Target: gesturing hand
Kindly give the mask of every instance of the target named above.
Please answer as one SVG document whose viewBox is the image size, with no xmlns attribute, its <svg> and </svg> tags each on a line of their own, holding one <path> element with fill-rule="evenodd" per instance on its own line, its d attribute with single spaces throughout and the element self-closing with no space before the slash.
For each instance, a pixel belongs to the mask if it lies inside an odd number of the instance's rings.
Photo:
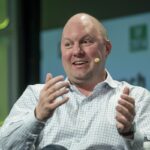
<svg viewBox="0 0 150 150">
<path fill-rule="evenodd" d="M 129 132 L 130 132 L 135 115 L 135 102 L 133 98 L 129 96 L 129 92 L 130 92 L 128 87 L 125 87 L 122 94 L 121 94 L 120 98 L 118 102 L 118 105 L 116 107 L 116 119 L 117 123 L 116 125 L 119 133 L 121 134 L 125 134 Z"/>
<path fill-rule="evenodd" d="M 37 119 L 41 121 L 45 121 L 50 117 L 51 117 L 55 109 L 61 105 L 67 102 L 69 98 L 62 95 L 67 94 L 68 90 L 69 83 L 65 81 L 64 80 L 63 76 L 58 76 L 53 78 L 51 74 L 49 72 L 46 77 L 45 85 L 44 86 L 40 93 L 39 100 L 39 101 L 35 109 L 35 115 Z M 61 100 L 55 100 L 60 96 L 64 96 L 62 98 Z"/>
</svg>

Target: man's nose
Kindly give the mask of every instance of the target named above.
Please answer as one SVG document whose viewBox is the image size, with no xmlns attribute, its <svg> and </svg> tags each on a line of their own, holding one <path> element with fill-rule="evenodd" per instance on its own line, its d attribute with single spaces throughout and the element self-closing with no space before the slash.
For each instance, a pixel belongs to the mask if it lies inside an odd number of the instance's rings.
<svg viewBox="0 0 150 150">
<path fill-rule="evenodd" d="M 84 54 L 84 50 L 82 49 L 81 45 L 77 43 L 77 44 L 74 45 L 74 51 L 73 49 L 74 55 L 80 55 Z"/>
</svg>

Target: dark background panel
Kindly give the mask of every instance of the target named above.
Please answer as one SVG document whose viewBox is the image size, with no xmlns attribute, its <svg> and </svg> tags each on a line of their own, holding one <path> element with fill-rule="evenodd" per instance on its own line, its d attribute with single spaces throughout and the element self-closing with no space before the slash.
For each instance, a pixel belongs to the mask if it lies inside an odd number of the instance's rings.
<svg viewBox="0 0 150 150">
<path fill-rule="evenodd" d="M 129 0 L 81 0 L 62 0 L 64 1 L 56 0 L 44 0 L 42 1 L 41 2 L 41 28 L 44 29 L 54 28 L 61 27 L 64 25 L 68 18 L 76 13 L 81 12 L 85 12 L 95 16 L 99 19 L 101 20 L 126 16 L 150 11 L 150 1 L 146 0 L 135 0 L 137 1 Z"/>
</svg>

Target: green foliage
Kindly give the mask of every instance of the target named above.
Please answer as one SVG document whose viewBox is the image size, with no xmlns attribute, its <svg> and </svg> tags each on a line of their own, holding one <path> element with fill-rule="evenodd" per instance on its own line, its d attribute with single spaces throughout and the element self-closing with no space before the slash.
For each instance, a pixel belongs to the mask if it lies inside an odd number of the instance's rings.
<svg viewBox="0 0 150 150">
<path fill-rule="evenodd" d="M 3 122 L 4 121 L 0 121 L 0 126 L 2 126 Z"/>
</svg>

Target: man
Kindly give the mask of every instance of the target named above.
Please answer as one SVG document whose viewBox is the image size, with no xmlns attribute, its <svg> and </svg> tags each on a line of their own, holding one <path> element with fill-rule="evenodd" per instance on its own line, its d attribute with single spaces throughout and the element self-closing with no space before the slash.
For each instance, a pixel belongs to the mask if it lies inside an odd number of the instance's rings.
<svg viewBox="0 0 150 150">
<path fill-rule="evenodd" d="M 101 23 L 97 19 L 90 15 L 83 13 L 79 13 L 70 18 L 66 24 L 63 31 L 61 42 L 62 62 L 68 78 L 64 80 L 63 76 L 52 77 L 50 73 L 47 74 L 45 84 L 41 84 L 29 86 L 15 104 L 5 122 L 0 132 L 0 141 L 1 149 L 21 150 L 24 149 L 41 149 L 45 147 L 54 145 L 62 147 L 69 150 L 130 150 L 141 150 L 142 148 L 144 137 L 150 136 L 150 93 L 145 89 L 141 87 L 133 86 L 125 82 L 119 82 L 113 79 L 105 67 L 106 60 L 111 50 L 111 44 L 109 40 L 105 29 Z"/>
</svg>

